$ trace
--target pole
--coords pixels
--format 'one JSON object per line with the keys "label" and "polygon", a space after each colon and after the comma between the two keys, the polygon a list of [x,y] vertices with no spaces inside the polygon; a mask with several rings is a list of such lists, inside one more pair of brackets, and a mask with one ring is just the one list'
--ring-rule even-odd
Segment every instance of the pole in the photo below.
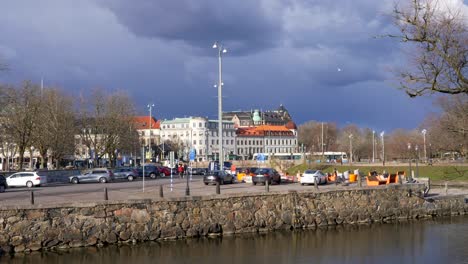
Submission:
{"label": "pole", "polygon": [[145,147],[143,147],[142,150],[142,190],[144,193],[145,189]]}
{"label": "pole", "polygon": [[420,177],[419,176],[419,165],[418,167],[419,159],[419,150],[417,144],[415,148],[417,156],[416,159],[416,178]]}
{"label": "pole", "polygon": [[221,45],[218,48],[218,71],[219,75],[218,86],[218,115],[219,121],[218,119],[219,147],[219,164],[220,170],[224,170],[224,161],[223,144],[223,140],[222,113],[222,58],[221,54],[223,49]]}
{"label": "pole", "polygon": [[383,166],[385,166],[385,150],[384,139],[384,135],[382,131],[382,146],[383,160]]}
{"label": "pole", "polygon": [[372,134],[372,163],[376,162],[375,161],[375,132],[373,129]]}
{"label": "pole", "polygon": [[422,132],[423,134],[424,150],[424,160],[427,164],[427,157],[426,142],[426,132],[428,132],[424,129]]}
{"label": "pole", "polygon": [[353,159],[352,144],[352,139],[353,135],[351,134],[349,135],[350,143],[350,165],[352,165]]}
{"label": "pole", "polygon": [[160,185],[159,193],[159,197],[162,198],[164,197],[163,190],[163,185]]}
{"label": "pole", "polygon": [[152,109],[153,105],[148,105],[150,115],[149,128],[150,132],[149,130],[149,142],[148,142],[150,154],[150,162],[152,158],[151,138],[152,130]]}
{"label": "pole", "polygon": [[322,161],[324,161],[324,124],[322,121],[321,126],[321,143],[322,157]]}

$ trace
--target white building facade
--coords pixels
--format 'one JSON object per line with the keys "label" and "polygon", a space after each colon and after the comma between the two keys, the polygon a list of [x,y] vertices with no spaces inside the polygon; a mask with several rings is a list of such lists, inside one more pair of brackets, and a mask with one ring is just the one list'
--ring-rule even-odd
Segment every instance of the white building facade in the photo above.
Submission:
{"label": "white building facade", "polygon": [[[173,144],[178,146],[178,156],[182,156],[186,160],[188,160],[188,154],[191,148],[196,152],[196,161],[206,161],[216,159],[219,155],[218,120],[209,120],[203,117],[190,117],[188,118],[177,118],[170,120],[162,120],[160,126],[160,130],[161,142],[170,142]],[[223,146],[226,157],[230,154],[236,154],[236,134],[233,121],[223,121]]]}

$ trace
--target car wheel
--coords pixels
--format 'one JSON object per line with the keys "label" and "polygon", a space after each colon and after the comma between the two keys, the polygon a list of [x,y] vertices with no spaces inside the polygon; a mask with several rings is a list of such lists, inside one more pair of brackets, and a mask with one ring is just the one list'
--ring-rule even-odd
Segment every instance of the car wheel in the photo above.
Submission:
{"label": "car wheel", "polygon": [[128,181],[133,181],[134,179],[135,178],[131,175],[130,175],[127,177]]}
{"label": "car wheel", "polygon": [[78,178],[74,177],[76,178],[72,178],[71,182],[74,184],[78,184],[79,182]]}
{"label": "car wheel", "polygon": [[100,179],[99,177],[99,182],[102,183],[107,183],[107,179],[103,177],[101,177]]}
{"label": "car wheel", "polygon": [[281,184],[281,178],[279,178],[277,182],[278,185]]}
{"label": "car wheel", "polygon": [[165,173],[161,172],[163,173],[160,173],[160,178],[162,178],[166,176]]}
{"label": "car wheel", "polygon": [[255,187],[256,183],[256,182],[252,182],[252,183]]}
{"label": "car wheel", "polygon": [[26,185],[28,188],[32,188],[33,187],[33,183],[30,181],[29,180],[26,184]]}
{"label": "car wheel", "polygon": [[152,173],[149,175],[151,179],[156,179],[156,174]]}
{"label": "car wheel", "polygon": [[300,184],[303,186],[306,184],[302,183]]}
{"label": "car wheel", "polygon": [[5,186],[4,185],[0,185],[0,193],[6,192],[5,191]]}
{"label": "car wheel", "polygon": [[208,183],[206,182],[203,183],[206,185],[208,185]]}

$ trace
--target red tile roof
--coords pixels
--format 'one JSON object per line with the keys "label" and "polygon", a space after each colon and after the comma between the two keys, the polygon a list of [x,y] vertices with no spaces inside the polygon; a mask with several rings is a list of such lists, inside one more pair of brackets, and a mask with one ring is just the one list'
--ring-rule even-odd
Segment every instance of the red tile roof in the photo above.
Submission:
{"label": "red tile roof", "polygon": [[240,136],[263,136],[268,132],[287,132],[292,133],[288,128],[284,126],[270,125],[261,125],[256,127],[238,128],[236,133]]}
{"label": "red tile roof", "polygon": [[160,129],[160,121],[155,119],[154,117],[146,116],[136,116],[135,118],[134,116],[134,121],[136,124],[136,128],[139,129],[150,129],[150,119],[151,121],[151,129]]}

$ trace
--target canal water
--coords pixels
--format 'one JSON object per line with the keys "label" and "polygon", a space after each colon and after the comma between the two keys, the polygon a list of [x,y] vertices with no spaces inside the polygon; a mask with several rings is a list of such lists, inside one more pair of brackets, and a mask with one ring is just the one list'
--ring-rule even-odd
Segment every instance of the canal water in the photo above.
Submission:
{"label": "canal water", "polygon": [[43,263],[52,264],[98,263],[107,264],[128,263],[132,264],[151,263],[203,263],[208,264],[249,263],[400,263],[468,263],[468,216],[433,220],[386,224],[378,224],[327,228],[314,230],[286,231],[258,234],[251,234],[213,238],[206,238],[172,241],[142,243],[134,245],[83,248],[54,252],[35,252],[28,254],[19,254],[0,258],[0,263],[32,263],[39,264]]}

